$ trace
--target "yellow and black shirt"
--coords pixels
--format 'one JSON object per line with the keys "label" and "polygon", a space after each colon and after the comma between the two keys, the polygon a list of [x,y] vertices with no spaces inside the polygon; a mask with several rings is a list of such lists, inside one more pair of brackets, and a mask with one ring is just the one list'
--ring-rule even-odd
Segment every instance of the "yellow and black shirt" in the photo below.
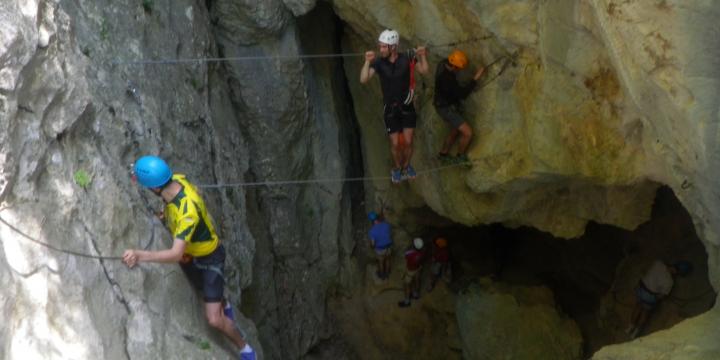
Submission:
{"label": "yellow and black shirt", "polygon": [[204,202],[193,185],[187,181],[184,175],[176,174],[171,178],[182,185],[182,189],[171,202],[166,205],[165,210],[166,224],[172,233],[174,238],[184,240],[187,244],[185,253],[196,257],[206,256],[210,254],[217,248],[219,241],[210,217],[206,210]]}

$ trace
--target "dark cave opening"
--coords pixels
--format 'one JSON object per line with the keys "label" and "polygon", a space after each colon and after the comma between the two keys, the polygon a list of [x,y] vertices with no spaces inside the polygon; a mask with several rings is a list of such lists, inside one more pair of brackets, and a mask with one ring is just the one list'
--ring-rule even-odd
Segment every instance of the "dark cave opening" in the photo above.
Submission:
{"label": "dark cave opening", "polygon": [[525,286],[547,286],[554,294],[556,303],[562,311],[576,321],[583,335],[585,356],[589,356],[603,346],[630,340],[624,330],[629,322],[630,312],[635,303],[634,287],[655,258],[670,263],[679,260],[688,260],[693,263],[694,271],[686,277],[676,279],[672,292],[651,314],[640,336],[670,327],[682,320],[707,311],[714,305],[715,293],[708,280],[707,257],[704,246],[695,232],[690,216],[669,187],[661,187],[656,194],[651,219],[632,231],[593,222],[588,224],[584,235],[574,239],[561,239],[529,227],[512,229],[496,224],[473,227],[455,226],[429,230],[425,237],[446,236],[450,241],[454,279],[450,285],[454,291],[461,291],[480,277],[490,277],[495,281]]}

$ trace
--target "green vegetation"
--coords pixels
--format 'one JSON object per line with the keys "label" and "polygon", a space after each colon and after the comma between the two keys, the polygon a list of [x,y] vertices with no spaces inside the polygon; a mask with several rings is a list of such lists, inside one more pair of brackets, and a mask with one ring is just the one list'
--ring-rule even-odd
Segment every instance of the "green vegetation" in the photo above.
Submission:
{"label": "green vegetation", "polygon": [[209,350],[211,347],[210,343],[206,340],[202,339],[199,339],[196,344],[201,349],[205,350]]}
{"label": "green vegetation", "polygon": [[102,23],[101,24],[100,33],[99,33],[101,41],[105,41],[108,39],[109,31],[109,26],[107,20],[108,19],[103,19]]}
{"label": "green vegetation", "polygon": [[77,185],[86,190],[92,181],[92,176],[88,174],[85,170],[79,169],[81,170],[77,170],[74,174],[74,180]]}

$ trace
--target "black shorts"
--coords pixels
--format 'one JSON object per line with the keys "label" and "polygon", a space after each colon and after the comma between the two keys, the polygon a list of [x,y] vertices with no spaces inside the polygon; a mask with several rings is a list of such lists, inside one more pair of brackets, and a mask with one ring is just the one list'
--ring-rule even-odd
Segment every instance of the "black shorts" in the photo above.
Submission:
{"label": "black shorts", "polygon": [[204,301],[207,303],[221,302],[223,298],[224,284],[224,264],[226,255],[225,250],[223,245],[219,245],[211,254],[201,257],[194,257],[192,261],[187,264],[181,264],[182,269],[188,277],[195,288],[203,292]]}
{"label": "black shorts", "polygon": [[416,120],[417,116],[413,105],[412,103],[408,105],[385,105],[384,110],[384,120],[387,133],[390,134],[403,131],[403,129],[416,127]]}
{"label": "black shorts", "polygon": [[436,111],[441,118],[451,126],[456,129],[460,127],[464,122],[463,118],[461,115],[461,109],[456,105],[452,105],[448,106],[436,106]]}

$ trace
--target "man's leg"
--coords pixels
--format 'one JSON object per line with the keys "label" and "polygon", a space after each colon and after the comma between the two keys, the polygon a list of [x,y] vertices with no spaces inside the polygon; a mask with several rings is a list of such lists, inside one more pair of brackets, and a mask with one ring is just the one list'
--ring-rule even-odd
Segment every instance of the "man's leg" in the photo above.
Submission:
{"label": "man's leg", "polygon": [[206,317],[210,326],[219,330],[233,342],[240,349],[244,349],[246,342],[240,334],[233,321],[224,315],[221,302],[206,302],[205,307]]}
{"label": "man's leg", "polygon": [[420,275],[421,271],[419,270],[418,270],[415,275],[413,279],[412,285],[412,297],[415,299],[419,299],[420,295]]}
{"label": "man's leg", "polygon": [[434,262],[431,266],[431,280],[430,284],[428,288],[428,292],[433,290],[436,284],[440,277],[440,272],[438,272],[438,264]]}
{"label": "man's leg", "polygon": [[396,169],[401,169],[403,164],[402,161],[402,149],[400,145],[400,141],[399,136],[402,134],[399,132],[394,132],[389,134],[390,139],[391,143],[391,152],[394,163]]}
{"label": "man's leg", "polygon": [[391,260],[390,251],[388,248],[388,253],[386,253],[384,258],[383,261],[383,265],[384,271],[387,277],[390,273],[390,266]]}
{"label": "man's leg", "polygon": [[379,279],[382,279],[384,276],[383,264],[383,260],[382,256],[378,255],[377,258],[378,263],[377,264],[377,269],[376,274]]}
{"label": "man's leg", "polygon": [[413,142],[414,128],[405,128],[401,131],[405,141],[405,146],[403,150],[402,163],[402,167],[403,169],[408,167],[410,163],[411,158],[413,154]]}
{"label": "man's leg", "polygon": [[400,307],[405,307],[410,306],[410,299],[412,287],[412,275],[407,269],[406,271],[403,275],[404,291],[405,298],[397,304]]}
{"label": "man's leg", "polygon": [[458,154],[465,154],[471,140],[473,132],[467,122],[464,122],[459,126],[458,131],[462,134],[458,148]]}
{"label": "man's leg", "polygon": [[639,321],[642,309],[642,306],[639,300],[636,300],[635,304],[632,311],[631,316],[630,323],[627,332],[630,333],[636,328]]}
{"label": "man's leg", "polygon": [[459,133],[458,129],[453,128],[448,135],[445,140],[443,144],[443,146],[440,152],[440,153],[445,155],[449,154],[450,149],[456,140],[457,137]]}
{"label": "man's leg", "polygon": [[633,334],[633,338],[638,335],[640,331],[642,331],[643,328],[649,317],[650,311],[650,310],[644,307],[641,307],[638,319],[638,321],[636,324],[635,330]]}

